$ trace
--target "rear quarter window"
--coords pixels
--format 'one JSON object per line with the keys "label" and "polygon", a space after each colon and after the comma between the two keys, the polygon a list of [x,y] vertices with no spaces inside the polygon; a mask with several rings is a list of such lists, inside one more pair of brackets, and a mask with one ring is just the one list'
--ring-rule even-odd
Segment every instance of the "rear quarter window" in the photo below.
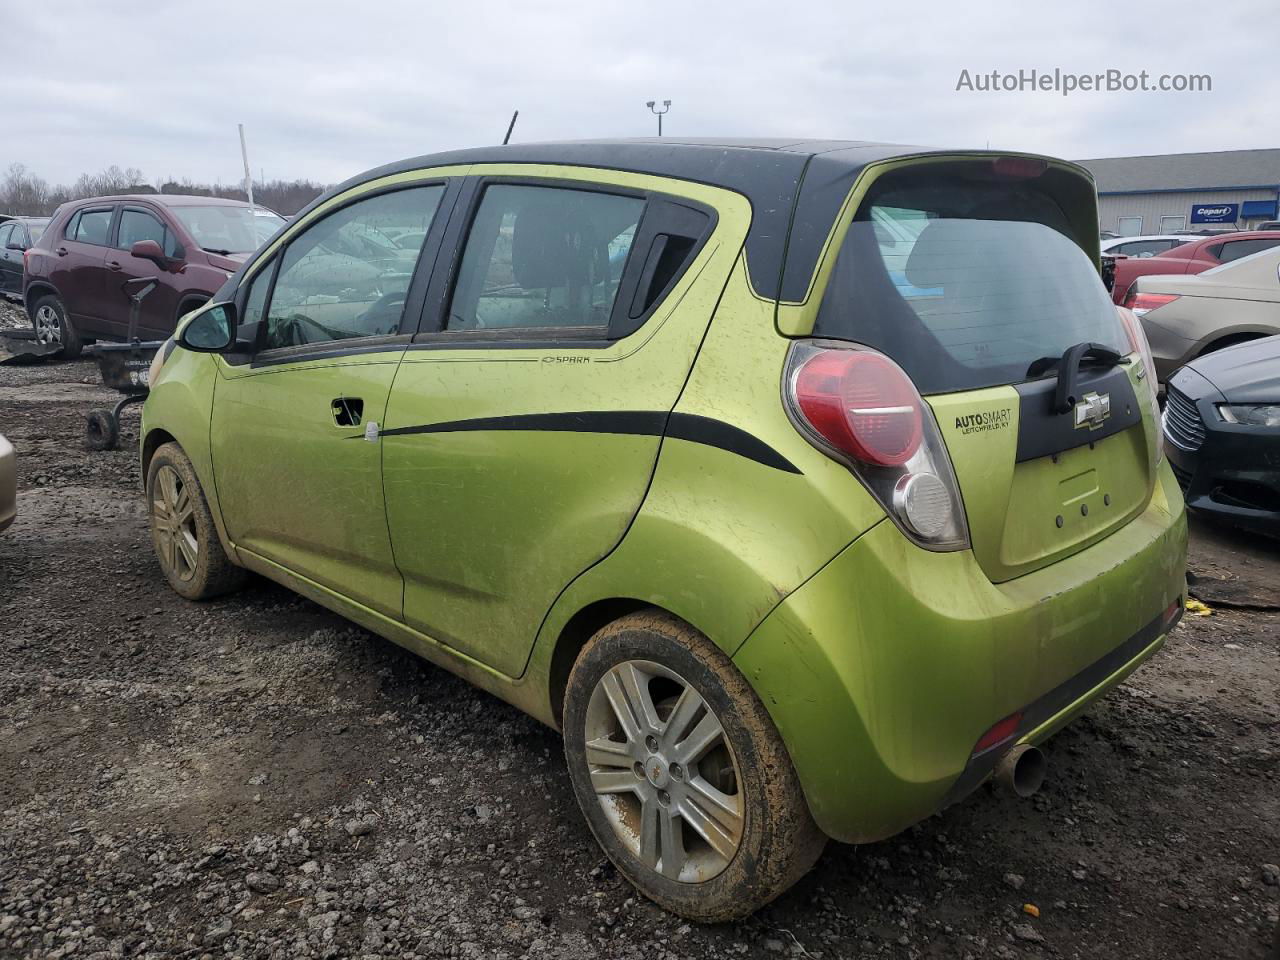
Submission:
{"label": "rear quarter window", "polygon": [[862,343],[890,355],[910,375],[922,393],[943,393],[1025,381],[1036,360],[1060,356],[1072,345],[1088,340],[1128,353],[1126,336],[1093,261],[1070,235],[1068,219],[1053,197],[1033,183],[954,175],[938,177],[918,173],[913,176],[886,176],[874,185],[849,228],[818,313],[813,335]]}

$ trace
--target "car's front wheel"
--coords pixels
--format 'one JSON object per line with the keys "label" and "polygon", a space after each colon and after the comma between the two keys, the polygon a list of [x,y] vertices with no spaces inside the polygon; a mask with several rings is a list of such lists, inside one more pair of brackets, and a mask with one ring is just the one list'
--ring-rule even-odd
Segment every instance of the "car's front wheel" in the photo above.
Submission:
{"label": "car's front wheel", "polygon": [[80,356],[82,349],[82,340],[67,316],[65,308],[56,295],[46,294],[36,300],[33,305],[31,318],[37,341],[44,344],[61,346],[61,356],[65,359],[74,359]]}
{"label": "car's front wheel", "polygon": [[222,546],[212,516],[191,462],[177,443],[165,443],[157,449],[149,464],[146,487],[153,543],[160,566],[172,588],[183,597],[194,600],[208,599],[232,591],[242,585],[246,574],[242,568],[233,565]]}
{"label": "car's front wheel", "polygon": [[727,656],[699,632],[669,614],[656,611],[629,615],[600,630],[585,646],[573,668],[566,693],[563,721],[568,767],[575,794],[596,839],[619,870],[647,897],[681,916],[708,923],[744,917],[784,892],[812,866],[826,842],[807,809],[794,768],[778,733],[761,702]]}

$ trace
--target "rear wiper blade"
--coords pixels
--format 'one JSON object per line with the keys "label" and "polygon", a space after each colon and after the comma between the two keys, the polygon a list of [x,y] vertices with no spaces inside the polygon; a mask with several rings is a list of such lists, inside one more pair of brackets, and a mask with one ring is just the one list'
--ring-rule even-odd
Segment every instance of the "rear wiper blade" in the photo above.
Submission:
{"label": "rear wiper blade", "polygon": [[228,255],[232,252],[228,249],[216,248],[202,247],[201,250],[219,255]]}
{"label": "rear wiper blade", "polygon": [[[1130,361],[1128,357],[1118,354],[1113,350],[1095,343],[1084,345],[1099,348],[1098,352],[1087,352],[1079,358],[1079,365],[1087,364],[1104,366],[1127,365]],[[1037,378],[1059,367],[1065,358],[1065,353],[1063,357],[1047,356],[1036,359],[1028,366],[1025,376],[1031,379]]]}
{"label": "rear wiper blade", "polygon": [[1059,359],[1043,358],[1034,362],[1028,370],[1028,376],[1036,376],[1036,371],[1043,373],[1056,366],[1058,373],[1053,406],[1054,412],[1061,414],[1071,411],[1078,401],[1078,381],[1080,368],[1083,362],[1109,367],[1121,364],[1126,358],[1110,347],[1094,342],[1081,342],[1068,348]]}

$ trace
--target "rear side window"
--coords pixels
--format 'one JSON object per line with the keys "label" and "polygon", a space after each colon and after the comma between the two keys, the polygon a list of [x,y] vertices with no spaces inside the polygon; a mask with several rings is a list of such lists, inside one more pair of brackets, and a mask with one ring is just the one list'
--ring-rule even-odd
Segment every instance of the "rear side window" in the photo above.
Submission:
{"label": "rear side window", "polygon": [[1223,263],[1231,262],[1277,246],[1280,242],[1280,238],[1258,238],[1245,240],[1230,241],[1222,244],[1218,257]]}
{"label": "rear side window", "polygon": [[13,237],[13,224],[4,224],[0,226],[0,250],[3,250],[7,244],[13,240],[18,239]]}
{"label": "rear side window", "polygon": [[66,234],[68,239],[80,242],[99,245],[106,245],[113,211],[109,210],[95,210],[78,212],[69,223]]}
{"label": "rear side window", "polygon": [[988,176],[933,175],[908,171],[879,180],[864,201],[843,243],[815,324],[815,336],[860,342],[888,354],[906,370],[922,393],[944,393],[1025,381],[1035,360],[1061,356],[1070,346],[1089,340],[1128,354],[1127,337],[1092,261],[1069,235],[1068,219],[1053,197],[1030,180],[998,180]]}
{"label": "rear side window", "polygon": [[498,184],[487,187],[469,234],[458,275],[447,324],[448,330],[485,330],[523,328],[606,328],[645,202],[639,198],[565,188]]}

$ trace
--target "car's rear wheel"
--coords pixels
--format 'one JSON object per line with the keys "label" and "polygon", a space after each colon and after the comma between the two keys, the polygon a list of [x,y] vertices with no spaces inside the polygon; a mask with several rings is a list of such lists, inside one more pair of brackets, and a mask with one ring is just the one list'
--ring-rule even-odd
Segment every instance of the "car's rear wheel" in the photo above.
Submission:
{"label": "car's rear wheel", "polygon": [[758,697],[728,658],[703,635],[673,616],[656,611],[628,615],[598,632],[581,652],[569,678],[563,720],[568,767],[575,794],[594,836],[619,870],[645,895],[667,909],[693,920],[717,922],[746,916],[784,892],[813,865],[825,843],[806,806],[794,768],[779,735]]}
{"label": "car's rear wheel", "polygon": [[232,591],[242,585],[246,575],[244,570],[232,564],[223,548],[202,490],[189,459],[176,443],[165,443],[157,449],[149,465],[146,486],[153,542],[159,564],[171,586],[180,595],[193,600],[207,599]]}
{"label": "car's rear wheel", "polygon": [[63,359],[74,359],[80,356],[82,349],[82,341],[78,333],[67,317],[65,309],[58,297],[51,294],[46,294],[36,300],[33,306],[31,318],[37,341],[41,343],[60,345]]}

